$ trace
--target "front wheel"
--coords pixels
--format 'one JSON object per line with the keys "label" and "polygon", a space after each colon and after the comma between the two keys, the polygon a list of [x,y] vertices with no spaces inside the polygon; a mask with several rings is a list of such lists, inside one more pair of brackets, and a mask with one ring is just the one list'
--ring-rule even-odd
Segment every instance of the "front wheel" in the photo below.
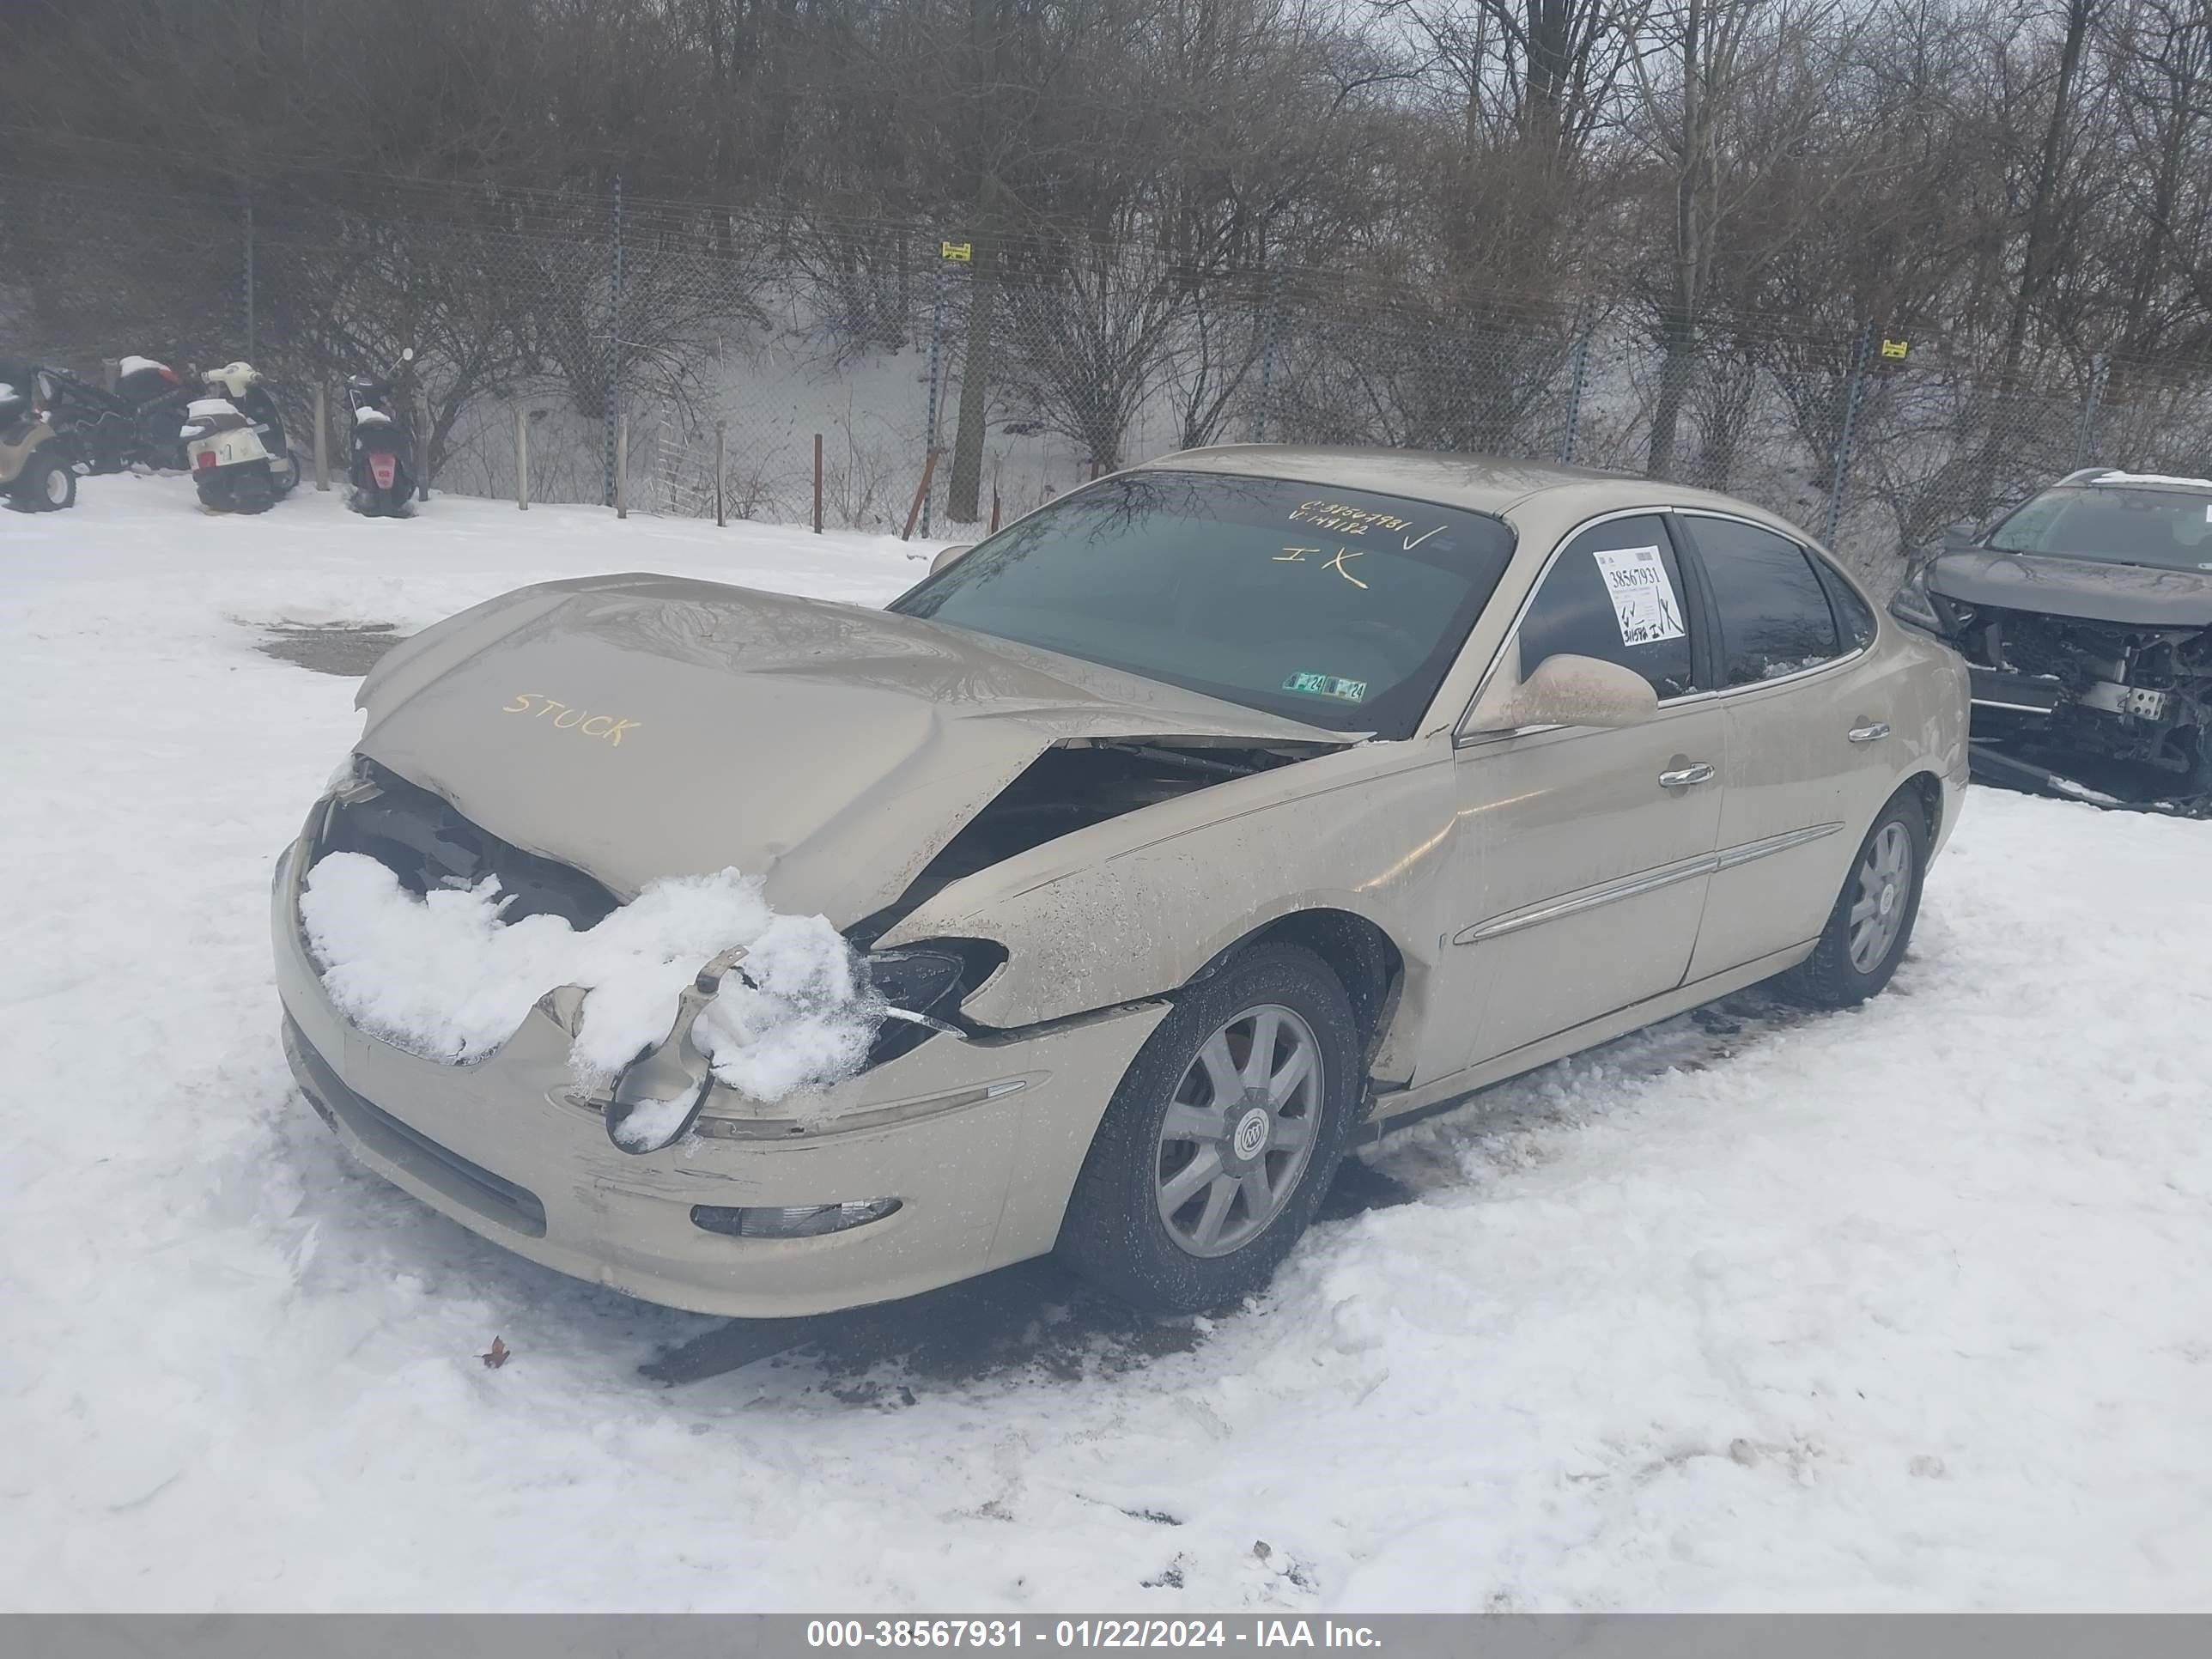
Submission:
{"label": "front wheel", "polygon": [[1842,1008],[1863,1002],[1887,987],[1906,949],[1917,918],[1928,853],[1930,829],[1919,801],[1908,791],[1891,799],[1867,835],[1813,954],[1777,979],[1775,987],[1792,1000],[1815,1007]]}
{"label": "front wheel", "polygon": [[51,446],[33,453],[11,489],[13,505],[25,512],[56,511],[74,506],[76,497],[76,481],[74,471]]}
{"label": "front wheel", "polygon": [[1223,1306],[1262,1287],[1310,1222],[1340,1161],[1361,1103],[1360,1043],[1352,1006],[1340,982],[1320,958],[1300,946],[1267,943],[1246,951],[1188,988],[1133,1061],[1108,1109],[1073,1194],[1057,1249],[1074,1269],[1127,1302],[1156,1313],[1194,1313]]}

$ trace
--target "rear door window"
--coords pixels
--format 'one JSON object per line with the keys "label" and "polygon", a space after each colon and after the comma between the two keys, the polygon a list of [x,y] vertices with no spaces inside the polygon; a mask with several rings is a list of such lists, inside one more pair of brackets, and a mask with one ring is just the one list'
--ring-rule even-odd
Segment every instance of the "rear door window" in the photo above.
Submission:
{"label": "rear door window", "polygon": [[1684,520],[1705,571],[1718,616],[1723,684],[1730,687],[1753,684],[1814,667],[1839,655],[1842,648],[1827,592],[1804,550],[1786,537],[1747,522],[1687,515]]}
{"label": "rear door window", "polygon": [[1524,680],[1544,659],[1555,655],[1582,655],[1619,664],[1644,677],[1662,700],[1696,690],[1692,649],[1681,573],[1662,518],[1654,514],[1608,520],[1579,532],[1565,544],[1543,580],[1519,627],[1520,671]]}

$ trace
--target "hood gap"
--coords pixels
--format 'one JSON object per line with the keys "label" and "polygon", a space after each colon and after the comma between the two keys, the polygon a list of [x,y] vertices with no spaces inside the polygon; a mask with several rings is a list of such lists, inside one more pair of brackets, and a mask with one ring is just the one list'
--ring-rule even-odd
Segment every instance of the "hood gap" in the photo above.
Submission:
{"label": "hood gap", "polygon": [[1237,744],[1220,741],[1146,737],[1124,739],[1075,738],[1051,744],[969,820],[926,865],[895,902],[853,925],[847,935],[864,948],[945,888],[1040,846],[1111,819],[1340,748],[1343,744]]}

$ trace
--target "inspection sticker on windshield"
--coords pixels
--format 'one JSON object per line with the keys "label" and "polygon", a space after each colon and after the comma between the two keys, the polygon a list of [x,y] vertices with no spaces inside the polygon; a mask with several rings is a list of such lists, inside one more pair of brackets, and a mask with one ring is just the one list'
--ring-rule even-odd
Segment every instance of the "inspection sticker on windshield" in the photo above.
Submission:
{"label": "inspection sticker on windshield", "polygon": [[1681,609],[1656,545],[1595,551],[1594,556],[1613,605],[1624,645],[1642,645],[1684,636]]}
{"label": "inspection sticker on windshield", "polygon": [[1310,672],[1291,674],[1282,684],[1285,690],[1331,696],[1352,702],[1364,701],[1369,691],[1369,684]]}

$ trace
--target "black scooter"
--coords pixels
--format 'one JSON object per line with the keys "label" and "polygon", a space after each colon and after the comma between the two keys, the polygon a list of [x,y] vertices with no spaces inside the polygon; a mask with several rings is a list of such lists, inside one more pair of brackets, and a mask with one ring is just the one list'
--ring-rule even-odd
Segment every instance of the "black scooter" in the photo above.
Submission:
{"label": "black scooter", "polygon": [[[412,447],[409,433],[394,411],[403,406],[393,379],[357,375],[348,378],[344,386],[350,414],[349,476],[352,509],[366,516],[410,517],[416,489]],[[402,352],[402,374],[414,359],[410,347]]]}

